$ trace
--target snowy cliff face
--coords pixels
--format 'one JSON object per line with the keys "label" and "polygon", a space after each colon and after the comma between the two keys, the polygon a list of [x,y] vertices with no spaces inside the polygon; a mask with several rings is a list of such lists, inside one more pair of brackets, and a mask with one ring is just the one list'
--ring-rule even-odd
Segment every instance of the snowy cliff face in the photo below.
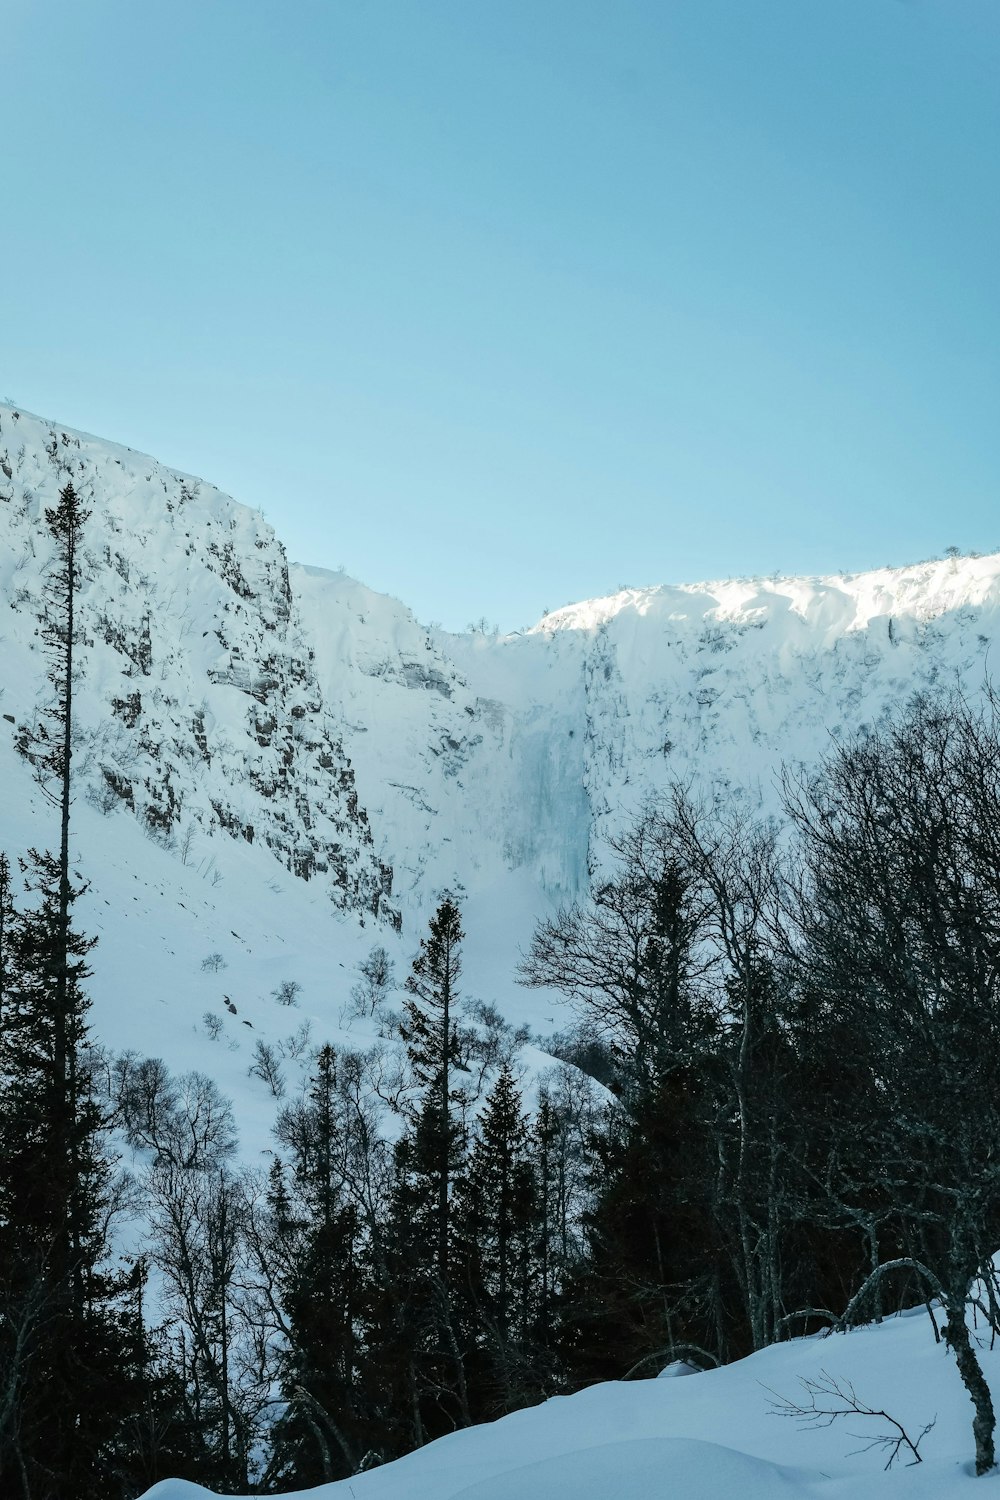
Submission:
{"label": "snowy cliff face", "polygon": [[6,409],[0,409],[0,580],[8,607],[3,624],[3,712],[19,728],[33,723],[46,686],[38,636],[46,566],[52,551],[42,516],[69,480],[91,510],[82,553],[76,761],[77,791],[108,813],[120,802],[155,839],[184,855],[213,833],[267,846],[290,873],[325,886],[335,907],[391,917],[391,871],[376,856],[366,812],[359,803],[351,766],[319,686],[311,647],[291,594],[284,550],[262,518],[213,489],[141,456]]}
{"label": "snowy cliff face", "polygon": [[[453,657],[482,692],[492,679],[512,709],[514,756],[523,756],[524,778],[545,804],[530,727],[541,730],[545,766],[563,765],[558,795],[569,810],[576,784],[575,848],[587,851],[590,874],[601,860],[606,836],[630,822],[650,795],[675,781],[743,799],[751,810],[770,812],[779,804],[776,780],[781,764],[814,765],[840,739],[873,725],[920,690],[961,685],[974,694],[981,690],[989,669],[991,646],[1000,633],[1000,556],[955,559],[849,577],[758,580],[632,590],[554,612],[528,634],[498,642],[490,654],[455,641]],[[580,851],[566,877],[580,871]]]}
{"label": "snowy cliff face", "polygon": [[429,874],[432,883],[489,881],[503,868],[521,868],[545,892],[560,899],[580,892],[604,856],[607,836],[627,825],[651,795],[677,780],[743,799],[750,810],[775,811],[779,765],[813,765],[841,738],[874,724],[921,689],[962,684],[973,694],[983,686],[1000,626],[1000,556],[950,560],[850,577],[740,581],[632,590],[554,612],[525,634],[502,637],[424,631],[405,608],[339,576],[295,567],[290,578],[316,649],[317,675],[330,705],[337,704],[362,798],[387,845],[381,850],[409,890]]}
{"label": "snowy cliff face", "polygon": [[[511,870],[521,870],[545,890],[560,895],[576,892],[586,880],[590,811],[583,780],[582,726],[585,709],[584,683],[576,659],[561,659],[559,651],[517,653],[508,649],[514,638],[458,637],[424,629],[404,606],[340,575],[295,566],[290,574],[293,593],[315,646],[317,675],[327,701],[340,717],[344,742],[355,766],[360,795],[370,813],[380,854],[393,865],[400,899],[420,902],[441,886],[483,888]],[[529,676],[540,665],[546,669],[539,681]]]}
{"label": "snowy cliff face", "polygon": [[[524,634],[455,636],[422,627],[406,607],[340,574],[287,564],[282,547],[261,517],[208,486],[125,449],[0,406],[0,577],[5,605],[0,623],[0,841],[13,853],[32,836],[30,768],[13,751],[21,726],[33,723],[46,690],[38,624],[50,548],[41,517],[70,478],[92,511],[85,533],[76,761],[78,819],[92,818],[102,847],[121,850],[140,885],[155,843],[163,896],[179,880],[176,905],[190,918],[189,875],[210,890],[222,936],[246,928],[240,909],[252,902],[283,943],[291,922],[315,951],[355,958],[347,928],[373,924],[410,954],[427,914],[446,885],[465,897],[497,975],[506,974],[544,904],[580,893],[604,856],[606,836],[625,825],[651,793],[678,779],[726,789],[765,811],[775,807],[778,763],[813,763],[843,736],[872,723],[924,686],[983,683],[1000,626],[1000,557],[959,558],[854,577],[760,580],[632,590],[558,611]],[[163,961],[192,939],[166,936]],[[222,867],[231,884],[214,892]]]}

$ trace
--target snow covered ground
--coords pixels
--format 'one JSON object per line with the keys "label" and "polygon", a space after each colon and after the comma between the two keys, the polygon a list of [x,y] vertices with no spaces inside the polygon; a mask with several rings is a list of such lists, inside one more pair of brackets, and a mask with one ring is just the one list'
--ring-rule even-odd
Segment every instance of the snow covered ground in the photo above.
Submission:
{"label": "snow covered ground", "polygon": [[[775,1346],[725,1368],[685,1376],[603,1384],[438,1440],[398,1461],[346,1480],[304,1492],[317,1500],[654,1500],[954,1500],[992,1492],[997,1476],[974,1478],[971,1406],[949,1352],[936,1340],[928,1312],[922,1307],[872,1326],[829,1336],[814,1336]],[[918,1444],[922,1462],[907,1467],[909,1451],[886,1472],[886,1450],[870,1444],[893,1428],[883,1417],[847,1417],[815,1429],[774,1411],[781,1398],[802,1399],[803,1381],[829,1378],[854,1389],[860,1403],[895,1417],[916,1443],[925,1427],[934,1424]],[[194,1500],[207,1492],[187,1482],[168,1480],[147,1491],[147,1500]],[[990,1352],[986,1338],[980,1354],[996,1398],[1000,1397],[1000,1351]]]}

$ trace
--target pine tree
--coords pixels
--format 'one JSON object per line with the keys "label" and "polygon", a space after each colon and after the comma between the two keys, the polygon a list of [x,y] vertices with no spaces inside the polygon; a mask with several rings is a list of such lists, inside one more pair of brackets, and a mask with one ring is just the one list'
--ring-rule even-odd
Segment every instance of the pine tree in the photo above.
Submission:
{"label": "pine tree", "polygon": [[[575,1000],[588,1022],[611,1041],[617,1068],[613,1085],[622,1103],[595,1133],[591,1147],[592,1200],[586,1219],[587,1259],[573,1266],[566,1255],[560,1323],[564,1357],[577,1376],[588,1379],[621,1373],[637,1360],[682,1342],[716,1344],[713,1258],[718,1250],[711,1210],[713,1146],[708,1128],[717,1111],[717,1023],[708,938],[710,905],[693,863],[682,860],[662,811],[652,808],[633,831],[615,842],[620,868],[589,900],[540,923],[521,973],[523,984],[553,985]],[[559,1184],[550,1180],[545,1195],[548,1207]],[[556,1142],[550,1128],[544,1139],[546,1152]],[[547,1179],[558,1159],[546,1157]]]}
{"label": "pine tree", "polygon": [[377,1394],[382,1424],[377,1445],[384,1457],[395,1457],[420,1446],[454,1426],[449,1390],[454,1378],[442,1354],[437,1315],[440,1301],[435,1267],[436,1237],[427,1209],[427,1179],[413,1170],[413,1132],[408,1128],[393,1150],[391,1183],[376,1232],[366,1314],[370,1379]]}
{"label": "pine tree", "polygon": [[407,982],[406,1018],[400,1028],[415,1079],[425,1092],[416,1122],[410,1166],[434,1183],[433,1215],[436,1245],[436,1270],[443,1284],[448,1282],[451,1181],[462,1155],[464,1131],[460,1115],[455,1112],[466,1102],[462,1090],[454,1088],[454,1072],[466,1070],[456,1018],[461,970],[460,946],[464,936],[458,907],[449,897],[443,901],[429,924],[429,936],[422,941]]}
{"label": "pine tree", "polygon": [[320,1049],[307,1099],[281,1113],[276,1135],[292,1152],[290,1185],[279,1162],[272,1173],[269,1192],[271,1223],[278,1239],[279,1285],[287,1322],[287,1344],[282,1358],[281,1387],[288,1407],[275,1433],[276,1458],[271,1471],[297,1487],[334,1480],[355,1473],[373,1435],[366,1414],[364,1352],[359,1335],[366,1281],[359,1216],[346,1190],[343,1163],[344,1146],[336,1051],[328,1045]]}
{"label": "pine tree", "polygon": [[109,1493],[108,1474],[101,1471],[115,1444],[124,1406],[134,1394],[122,1345],[122,1324],[113,1304],[119,1285],[105,1270],[112,1189],[111,1167],[104,1146],[102,1115],[92,1085],[86,997],[86,956],[94,944],[75,930],[71,913],[82,888],[70,871],[71,766],[79,536],[86,517],[71,484],[44,518],[56,547],[41,632],[48,648],[53,703],[26,751],[60,817],[58,854],[31,851],[24,868],[31,900],[15,911],[7,862],[0,873],[0,1021],[0,1313],[0,1492],[38,1500],[70,1493],[82,1497]]}
{"label": "pine tree", "polygon": [[58,506],[45,509],[45,525],[57,549],[47,577],[41,632],[49,657],[47,677],[54,696],[32,738],[30,755],[40,786],[59,812],[59,848],[56,867],[47,869],[45,877],[55,886],[55,908],[48,913],[53,925],[51,937],[53,1060],[57,1086],[71,1111],[76,1086],[74,1045],[68,1034],[72,1002],[70,960],[70,911],[80,891],[73,891],[70,869],[70,829],[72,752],[74,729],[73,704],[78,595],[81,584],[79,560],[81,533],[90,513],[83,508],[71,482],[60,493]]}
{"label": "pine tree", "polygon": [[537,1394],[534,1346],[540,1290],[538,1185],[531,1157],[529,1128],[511,1067],[504,1063],[485,1107],[474,1145],[457,1188],[457,1258],[462,1295],[469,1305],[467,1324],[479,1344],[481,1368],[475,1382],[482,1385],[480,1414],[491,1416],[514,1409]]}
{"label": "pine tree", "polygon": [[394,1419],[391,1440],[405,1450],[454,1427],[472,1422],[462,1336],[451,1278],[453,1183],[464,1159],[466,1093],[455,1085],[455,1074],[466,1070],[457,1016],[463,933],[457,904],[448,896],[436,911],[406,983],[407,997],[400,1033],[406,1045],[413,1080],[420,1092],[393,1155],[393,1177],[380,1243],[372,1315],[375,1360],[391,1385]]}
{"label": "pine tree", "polygon": [[12,949],[16,916],[13,889],[9,859],[5,853],[0,852],[0,1040],[3,1035],[3,1009],[8,990],[9,978],[12,968]]}

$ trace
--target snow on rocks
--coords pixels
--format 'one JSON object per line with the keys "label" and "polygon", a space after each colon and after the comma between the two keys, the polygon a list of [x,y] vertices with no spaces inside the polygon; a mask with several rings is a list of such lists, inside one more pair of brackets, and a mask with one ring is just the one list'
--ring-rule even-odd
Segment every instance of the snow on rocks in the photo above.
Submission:
{"label": "snow on rocks", "polygon": [[336,907],[376,915],[391,907],[391,871],[375,855],[371,832],[334,719],[326,710],[315,677],[312,651],[294,607],[283,548],[260,516],[208,486],[137,454],[0,407],[0,449],[11,472],[0,492],[0,580],[9,608],[4,646],[4,709],[20,725],[35,720],[42,674],[37,635],[49,551],[40,517],[70,480],[92,513],[84,531],[77,713],[76,777],[80,791],[109,814],[120,804],[154,840],[181,851],[215,834],[266,846],[295,877],[318,880]]}

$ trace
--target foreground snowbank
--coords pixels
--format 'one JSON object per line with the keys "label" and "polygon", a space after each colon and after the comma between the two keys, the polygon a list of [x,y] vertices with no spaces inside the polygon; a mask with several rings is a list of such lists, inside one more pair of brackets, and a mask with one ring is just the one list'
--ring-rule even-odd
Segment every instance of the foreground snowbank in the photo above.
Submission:
{"label": "foreground snowbank", "polygon": [[[973,1478],[972,1408],[947,1349],[936,1341],[928,1313],[922,1308],[850,1334],[800,1339],[765,1351],[723,1369],[677,1379],[605,1384],[443,1439],[382,1468],[307,1492],[315,1500],[647,1500],[653,1495],[681,1500],[842,1500],[973,1498],[982,1482]],[[921,1444],[921,1464],[884,1471],[885,1453],[867,1445],[888,1427],[884,1421],[857,1416],[809,1429],[774,1413],[775,1397],[802,1397],[802,1381],[826,1376],[853,1386],[861,1402],[892,1414],[915,1439],[929,1422],[935,1423]],[[147,1500],[197,1500],[207,1493],[196,1485],[169,1479],[147,1492]],[[1000,1391],[1000,1354],[984,1340],[980,1355],[996,1401]]]}

